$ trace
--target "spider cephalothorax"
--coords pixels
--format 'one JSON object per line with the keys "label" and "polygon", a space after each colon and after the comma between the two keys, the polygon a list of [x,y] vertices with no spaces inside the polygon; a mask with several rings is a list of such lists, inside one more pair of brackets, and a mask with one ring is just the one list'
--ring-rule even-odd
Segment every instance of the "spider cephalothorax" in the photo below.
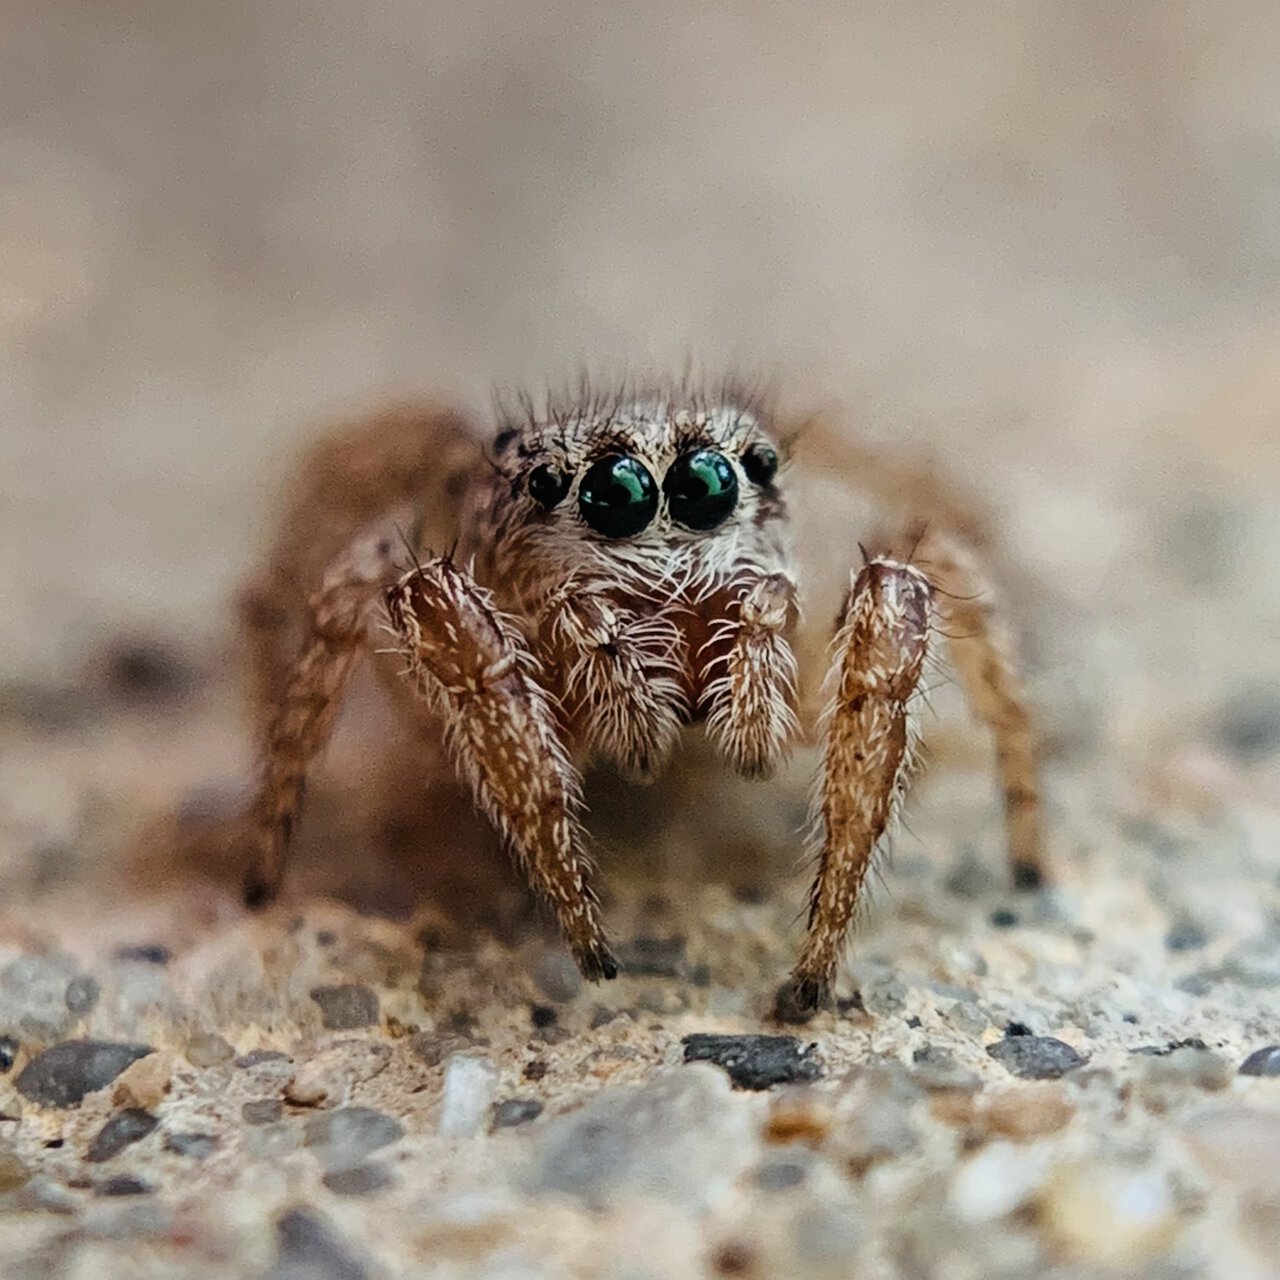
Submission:
{"label": "spider cephalothorax", "polygon": [[[642,780],[662,769],[683,727],[698,721],[731,764],[748,777],[769,774],[801,730],[792,645],[797,591],[779,463],[783,436],[749,397],[641,394],[572,401],[504,420],[486,448],[459,416],[424,410],[388,415],[321,447],[313,458],[269,577],[247,595],[269,728],[255,821],[257,857],[248,897],[262,902],[276,891],[307,765],[328,735],[354,663],[382,616],[421,710],[437,727],[461,776],[555,915],[581,967],[593,979],[617,973],[589,882],[580,817],[580,766],[595,754]],[[826,997],[867,870],[904,787],[916,737],[912,711],[940,613],[952,622],[952,659],[977,708],[996,733],[1014,859],[1023,879],[1039,878],[1040,856],[1034,757],[1024,704],[979,575],[963,544],[936,522],[916,550],[929,576],[902,555],[866,556],[852,576],[836,629],[827,708],[813,727],[823,747],[814,821],[819,859],[805,947],[777,1010],[801,1017]],[[279,643],[291,611],[273,606],[281,578],[311,577],[300,651],[287,661]],[[416,557],[405,569],[397,529],[413,529]]]}

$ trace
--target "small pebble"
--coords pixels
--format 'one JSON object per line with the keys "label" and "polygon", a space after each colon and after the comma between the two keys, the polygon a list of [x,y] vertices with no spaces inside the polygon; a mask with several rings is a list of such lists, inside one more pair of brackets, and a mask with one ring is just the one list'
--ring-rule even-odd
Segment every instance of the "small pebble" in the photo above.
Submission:
{"label": "small pebble", "polygon": [[62,1042],[48,1049],[28,1063],[16,1080],[17,1089],[25,1098],[44,1106],[63,1108],[77,1106],[87,1094],[107,1086],[128,1067],[154,1051],[147,1045],[84,1040]]}
{"label": "small pebble", "polygon": [[683,1037],[684,1062],[708,1061],[722,1068],[738,1089],[763,1090],[778,1084],[810,1082],[821,1077],[823,1071],[815,1055],[815,1044],[804,1045],[794,1036],[730,1035],[696,1033]]}
{"label": "small pebble", "polygon": [[394,1174],[382,1165],[364,1165],[349,1169],[330,1170],[322,1176],[323,1185],[335,1194],[347,1196],[360,1196],[375,1193],[393,1186],[396,1181]]}
{"label": "small pebble", "polygon": [[186,1045],[185,1056],[190,1064],[199,1068],[207,1068],[223,1064],[233,1059],[235,1055],[234,1047],[222,1037],[214,1033],[201,1032],[192,1036]]}
{"label": "small pebble", "polygon": [[355,1168],[374,1152],[404,1137],[404,1127],[394,1118],[373,1108],[351,1105],[308,1120],[304,1133],[304,1142],[329,1170]]}
{"label": "small pebble", "polygon": [[127,1147],[145,1137],[156,1128],[158,1121],[150,1112],[137,1108],[127,1108],[112,1116],[92,1140],[85,1158],[88,1162],[96,1163],[104,1162],[116,1156]]}
{"label": "small pebble", "polygon": [[930,1045],[914,1051],[912,1077],[927,1090],[951,1090],[972,1091],[977,1089],[981,1082],[978,1075],[961,1064],[949,1050]]}
{"label": "small pebble", "polygon": [[533,970],[533,980],[546,999],[554,1003],[563,1003],[574,999],[583,989],[584,981],[577,966],[567,952],[558,948],[543,953],[535,964]]}
{"label": "small pebble", "polygon": [[990,913],[989,920],[993,927],[1003,929],[1015,928],[1019,923],[1017,913],[1007,908],[998,908]]}
{"label": "small pebble", "polygon": [[861,985],[859,991],[864,1008],[870,1014],[881,1017],[901,1013],[906,1005],[908,989],[905,983],[895,975],[885,974],[871,979]]}
{"label": "small pebble", "polygon": [[1252,764],[1280,751],[1280,686],[1262,685],[1232,697],[1223,710],[1218,728],[1218,737],[1221,744],[1240,760]]}
{"label": "small pebble", "polygon": [[147,1110],[154,1110],[164,1098],[170,1087],[174,1062],[172,1054],[164,1051],[150,1054],[128,1066],[118,1078],[112,1096],[116,1105],[137,1107]]}
{"label": "small pebble", "polygon": [[1008,1035],[1003,1039],[987,1046],[986,1053],[1014,1075],[1026,1079],[1056,1079],[1084,1064],[1087,1059],[1078,1054],[1076,1050],[1061,1040],[1052,1037],[1027,1035]]}
{"label": "small pebble", "polygon": [[115,950],[114,957],[117,961],[161,965],[168,964],[171,958],[170,949],[158,944],[123,945]]}
{"label": "small pebble", "polygon": [[9,1145],[0,1143],[0,1193],[12,1191],[27,1184],[32,1176],[31,1171],[25,1163]]}
{"label": "small pebble", "polygon": [[989,1018],[975,1002],[957,1001],[943,1012],[942,1017],[947,1024],[963,1034],[975,1038],[981,1035],[990,1024]]}
{"label": "small pebble", "polygon": [[12,1068],[17,1057],[20,1047],[19,1041],[13,1036],[0,1036],[0,1074],[8,1073]]}
{"label": "small pebble", "polygon": [[82,1016],[95,1008],[100,998],[100,984],[90,975],[78,975],[70,980],[66,987],[64,998],[68,1011],[77,1016]]}
{"label": "small pebble", "polygon": [[469,1054],[453,1054],[445,1064],[444,1088],[437,1132],[446,1137],[469,1137],[480,1133],[489,1117],[498,1081],[498,1070],[489,1059]]}
{"label": "small pebble", "polygon": [[535,1099],[523,1098],[512,1098],[496,1103],[493,1109],[492,1128],[496,1129],[517,1126],[536,1119],[544,1110],[543,1103]]}
{"label": "small pebble", "polygon": [[417,1032],[408,1039],[409,1049],[426,1065],[430,1067],[438,1066],[453,1054],[474,1048],[474,1043],[464,1035],[453,1032],[431,1031]]}
{"label": "small pebble", "polygon": [[802,1184],[808,1176],[809,1170],[807,1165],[794,1161],[774,1161],[763,1165],[756,1171],[753,1180],[756,1186],[765,1191],[779,1191],[792,1189]]}
{"label": "small pebble", "polygon": [[595,1030],[607,1025],[617,1019],[620,1015],[620,1011],[602,1006],[596,1006],[592,1011],[589,1025],[590,1029]]}
{"label": "small pebble", "polygon": [[1144,1045],[1136,1047],[1130,1050],[1131,1054],[1146,1056],[1168,1056],[1181,1049],[1193,1049],[1204,1050],[1208,1047],[1200,1037],[1192,1037],[1177,1041],[1170,1041],[1163,1044]]}
{"label": "small pebble", "polygon": [[262,1280],[367,1280],[369,1269],[334,1226],[313,1209],[301,1208],[288,1211],[276,1221],[277,1259]]}
{"label": "small pebble", "polygon": [[548,1071],[548,1065],[544,1060],[534,1059],[527,1063],[523,1069],[522,1074],[523,1078],[532,1082],[536,1082],[544,1079]]}
{"label": "small pebble", "polygon": [[243,1069],[251,1069],[267,1063],[286,1063],[290,1061],[289,1056],[282,1051],[266,1049],[257,1049],[249,1052],[235,1059],[234,1066]]}
{"label": "small pebble", "polygon": [[294,1151],[301,1145],[301,1138],[296,1127],[285,1122],[247,1128],[242,1135],[243,1149],[253,1158],[275,1162]]}
{"label": "small pebble", "polygon": [[330,986],[321,986],[312,990],[311,997],[320,1008],[322,1022],[325,1028],[331,1030],[349,1030],[376,1025],[380,1018],[380,1005],[376,993],[366,986],[355,984],[342,984]]}
{"label": "small pebble", "polygon": [[1271,1045],[1254,1051],[1244,1061],[1238,1070],[1241,1075],[1267,1078],[1280,1077],[1280,1045]]}
{"label": "small pebble", "polygon": [[21,1037],[29,1037],[47,1042],[65,1035],[74,1024],[75,1016],[68,1007],[66,999],[68,984],[77,974],[71,960],[57,956],[24,955],[13,959],[0,970],[0,1030]]}
{"label": "small pebble", "polygon": [[262,1099],[246,1102],[241,1109],[242,1118],[246,1124],[258,1126],[272,1124],[280,1120],[283,1114],[283,1103],[278,1099]]}
{"label": "small pebble", "polygon": [[206,1160],[220,1147],[220,1140],[217,1135],[198,1132],[172,1132],[166,1135],[163,1146],[165,1150],[197,1160]]}
{"label": "small pebble", "polygon": [[533,1005],[530,1014],[532,1025],[537,1029],[545,1029],[554,1026],[558,1020],[558,1014],[556,1008],[546,1005]]}
{"label": "small pebble", "polygon": [[1208,935],[1204,928],[1194,921],[1184,920],[1174,925],[1165,935],[1164,944],[1167,949],[1174,952],[1181,952],[1202,949],[1208,941]]}
{"label": "small pebble", "polygon": [[150,1194],[153,1189],[149,1183],[133,1175],[118,1175],[97,1184],[95,1190],[97,1195],[105,1197],[126,1197]]}
{"label": "small pebble", "polygon": [[1037,1200],[1037,1216],[1047,1236],[1068,1260],[1091,1267],[1132,1274],[1146,1262],[1165,1254],[1178,1235],[1179,1227],[1173,1198],[1165,1178],[1154,1170],[1079,1165],[1058,1170]]}

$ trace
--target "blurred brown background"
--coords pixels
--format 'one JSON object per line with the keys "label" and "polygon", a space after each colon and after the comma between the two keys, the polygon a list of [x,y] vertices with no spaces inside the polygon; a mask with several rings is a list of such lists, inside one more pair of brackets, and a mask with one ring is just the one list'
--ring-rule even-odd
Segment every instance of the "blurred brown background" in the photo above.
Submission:
{"label": "blurred brown background", "polygon": [[585,365],[764,369],[799,399],[843,401],[853,430],[922,447],[1005,509],[1012,555],[1047,589],[1039,663],[1093,683],[1138,723],[1189,701],[1198,712],[1276,672],[1280,368],[1280,9],[1270,3],[762,3],[423,2],[0,0],[0,677],[21,688],[73,680],[107,635],[155,633],[200,656],[228,638],[227,594],[258,546],[290,455],[327,415],[421,388],[485,406],[492,386],[539,386]]}

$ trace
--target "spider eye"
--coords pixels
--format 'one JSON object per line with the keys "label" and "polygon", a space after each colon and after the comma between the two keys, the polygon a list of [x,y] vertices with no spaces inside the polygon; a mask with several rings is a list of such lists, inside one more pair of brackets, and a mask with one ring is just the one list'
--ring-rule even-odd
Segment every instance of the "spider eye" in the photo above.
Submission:
{"label": "spider eye", "polygon": [[544,508],[549,510],[557,505],[564,497],[568,491],[571,481],[570,477],[556,468],[548,465],[540,465],[530,473],[527,484],[529,495]]}
{"label": "spider eye", "polygon": [[721,524],[732,512],[738,500],[738,483],[736,475],[727,458],[719,451],[703,448],[686,453],[677,458],[666,474],[663,486],[673,519],[686,527],[697,530],[710,530]]}
{"label": "spider eye", "polygon": [[644,529],[654,517],[658,504],[657,487],[651,474],[639,460],[628,455],[616,454],[600,458],[585,472],[579,488],[579,509],[584,520],[593,529],[611,538],[621,538],[633,535]]}
{"label": "spider eye", "polygon": [[778,455],[772,446],[761,441],[752,445],[743,455],[742,464],[747,477],[755,484],[762,487],[769,485],[776,474],[778,466]]}

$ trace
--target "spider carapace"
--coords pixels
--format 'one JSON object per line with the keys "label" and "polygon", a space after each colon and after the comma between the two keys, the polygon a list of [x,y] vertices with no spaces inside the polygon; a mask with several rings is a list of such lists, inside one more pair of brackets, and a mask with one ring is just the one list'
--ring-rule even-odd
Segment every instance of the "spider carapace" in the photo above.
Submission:
{"label": "spider carapace", "polygon": [[548,903],[581,970],[592,980],[617,974],[584,854],[580,770],[593,755],[642,780],[662,771],[683,728],[700,722],[713,745],[744,776],[768,776],[802,732],[816,735],[822,753],[812,823],[817,862],[802,953],[774,1008],[781,1018],[802,1018],[826,1000],[869,868],[900,801],[913,760],[922,672],[939,636],[976,711],[994,733],[1016,880],[1038,883],[1042,860],[1034,739],[1008,641],[976,560],[972,522],[930,479],[887,464],[828,429],[816,432],[824,467],[923,508],[924,532],[890,539],[855,561],[835,628],[821,714],[800,716],[793,640],[799,585],[789,535],[783,455],[793,437],[755,399],[730,393],[585,395],[504,416],[488,441],[460,414],[424,405],[357,422],[313,450],[301,470],[268,565],[243,595],[263,712],[261,773],[252,815],[253,862],[245,898],[257,905],[277,894],[308,767],[328,738],[360,655],[390,648],[407,713],[428,719],[474,801],[498,831],[534,890]]}

